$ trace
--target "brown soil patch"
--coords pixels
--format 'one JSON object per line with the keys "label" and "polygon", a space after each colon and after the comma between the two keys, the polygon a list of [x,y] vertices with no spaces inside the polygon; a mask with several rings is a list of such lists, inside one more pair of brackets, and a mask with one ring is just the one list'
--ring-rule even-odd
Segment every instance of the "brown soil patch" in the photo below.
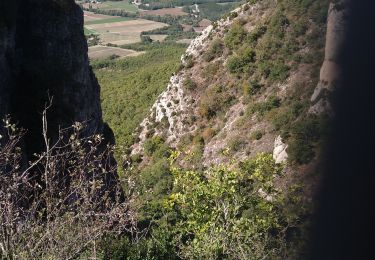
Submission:
{"label": "brown soil patch", "polygon": [[166,8],[154,10],[151,10],[143,11],[139,14],[144,15],[162,16],[168,15],[175,16],[182,16],[189,15],[181,10],[183,9],[178,7],[177,7],[175,8]]}
{"label": "brown soil patch", "polygon": [[116,55],[122,57],[137,56],[145,52],[139,52],[132,50],[124,49],[115,47],[103,46],[98,45],[96,46],[89,47],[88,54],[90,59],[95,59],[106,58],[112,55]]}

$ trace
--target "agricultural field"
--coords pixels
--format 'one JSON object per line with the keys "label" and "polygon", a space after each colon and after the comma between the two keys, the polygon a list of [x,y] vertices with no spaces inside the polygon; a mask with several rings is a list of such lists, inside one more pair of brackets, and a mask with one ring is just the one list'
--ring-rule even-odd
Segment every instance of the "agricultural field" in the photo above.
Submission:
{"label": "agricultural field", "polygon": [[[135,43],[140,41],[140,34],[144,31],[148,31],[160,28],[167,26],[167,24],[143,19],[134,19],[126,17],[111,16],[107,15],[100,14],[96,14],[92,12],[84,11],[85,29],[85,34],[94,34],[98,35],[102,44],[112,44],[121,45]],[[166,36],[159,35],[154,37],[154,40],[163,40]]]}
{"label": "agricultural field", "polygon": [[132,20],[117,22],[87,25],[85,26],[87,29],[95,31],[99,35],[102,44],[106,44],[110,43],[112,44],[121,45],[139,42],[141,32],[148,31],[160,28],[167,26],[167,24],[152,21],[143,19],[135,19],[137,20]]}
{"label": "agricultural field", "polygon": [[104,46],[97,45],[95,46],[89,47],[89,58],[92,59],[98,59],[107,58],[113,55],[115,55],[121,58],[126,57],[132,57],[140,55],[144,53],[145,52],[139,52],[132,50],[125,49],[116,47]]}
{"label": "agricultural field", "polygon": [[109,18],[101,19],[89,21],[85,22],[86,27],[88,25],[100,24],[109,23],[111,23],[125,21],[133,20],[131,19],[133,18],[123,17],[111,17]]}
{"label": "agricultural field", "polygon": [[[84,27],[85,35],[90,36],[93,40],[89,42],[90,46],[89,53],[89,57],[93,59],[106,58],[112,55],[123,57],[129,56],[128,51],[109,47],[105,45],[127,45],[141,42],[143,39],[140,34],[146,35],[154,41],[162,42],[166,40],[185,44],[205,29],[211,22],[210,18],[213,16],[218,16],[234,3],[219,5],[213,3],[199,4],[199,10],[187,0],[185,7],[174,5],[164,7],[164,8],[152,10],[148,8],[142,10],[127,1],[107,1],[102,3],[81,3],[84,9]],[[215,12],[209,12],[212,8]],[[93,45],[99,45],[102,47],[96,47]],[[179,28],[176,24],[182,25]]]}
{"label": "agricultural field", "polygon": [[83,4],[84,9],[85,8],[88,8],[106,10],[122,10],[128,12],[136,13],[138,11],[138,7],[134,5],[129,3],[129,1],[105,1],[107,2],[99,3],[87,3]]}
{"label": "agricultural field", "polygon": [[146,35],[148,36],[154,41],[159,41],[161,42],[165,40],[168,36],[169,35],[165,35],[159,34],[161,35],[157,34],[153,34],[155,35]]}
{"label": "agricultural field", "polygon": [[141,17],[143,15],[164,16],[166,15],[177,16],[185,16],[189,14],[185,12],[184,12],[181,7],[177,7],[173,8],[166,8],[153,10],[149,10],[141,11],[140,13]]}
{"label": "agricultural field", "polygon": [[113,16],[101,14],[96,14],[92,12],[86,11],[84,11],[84,22],[86,23],[88,22],[101,20],[113,18]]}

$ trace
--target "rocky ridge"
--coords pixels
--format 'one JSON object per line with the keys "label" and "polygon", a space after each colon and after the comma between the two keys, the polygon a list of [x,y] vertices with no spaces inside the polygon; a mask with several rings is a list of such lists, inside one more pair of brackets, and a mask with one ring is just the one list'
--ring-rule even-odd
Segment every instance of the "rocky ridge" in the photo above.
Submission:
{"label": "rocky ridge", "polygon": [[[275,14],[276,3],[269,1],[264,1],[253,5],[246,4],[231,12],[227,18],[221,20],[209,27],[198,37],[192,41],[185,54],[181,59],[183,68],[175,75],[171,76],[171,81],[167,88],[160,96],[150,111],[150,115],[142,122],[138,141],[133,147],[132,154],[141,153],[144,142],[149,138],[155,135],[164,136],[169,146],[180,149],[183,142],[188,154],[193,150],[192,139],[186,144],[186,137],[200,133],[204,139],[202,155],[202,163],[206,166],[224,163],[235,158],[239,160],[251,157],[260,152],[271,152],[278,163],[286,162],[289,158],[288,153],[289,145],[284,139],[282,131],[276,129],[271,120],[259,119],[259,115],[255,114],[249,117],[246,127],[241,126],[244,120],[244,113],[249,110],[243,95],[229,88],[227,95],[232,96],[235,100],[225,109],[225,113],[215,120],[207,120],[203,118],[201,110],[202,103],[209,99],[210,90],[220,85],[231,86],[241,84],[241,80],[230,75],[226,68],[231,54],[223,45],[221,54],[207,62],[204,57],[216,40],[223,41],[234,23],[240,23],[247,33],[255,32],[260,24],[268,23]],[[262,77],[259,84],[268,85],[261,94],[256,95],[252,102],[256,104],[265,103],[271,96],[276,96],[281,103],[289,102],[293,93],[301,93],[297,100],[307,105],[306,113],[318,115],[329,113],[329,97],[328,93],[334,91],[334,86],[340,77],[338,57],[345,33],[344,9],[335,8],[335,4],[331,3],[328,10],[327,29],[320,27],[326,34],[325,44],[314,49],[307,44],[294,52],[299,56],[308,55],[318,56],[318,50],[326,55],[322,63],[301,62],[291,67],[288,78],[281,82],[269,83]],[[205,71],[216,66],[219,72],[210,76],[204,75]],[[196,85],[195,90],[190,90],[185,86],[187,79],[193,81]],[[306,34],[313,34],[313,29],[319,26],[311,22],[311,29],[307,29]],[[313,75],[317,73],[320,67],[320,76],[316,79]],[[287,29],[285,33],[290,33],[291,29]],[[290,108],[286,106],[280,111]]]}

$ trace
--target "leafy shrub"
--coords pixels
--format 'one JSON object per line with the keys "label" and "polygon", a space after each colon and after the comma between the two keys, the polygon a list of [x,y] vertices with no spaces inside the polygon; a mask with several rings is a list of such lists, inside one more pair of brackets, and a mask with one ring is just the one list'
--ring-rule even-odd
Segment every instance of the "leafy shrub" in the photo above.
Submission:
{"label": "leafy shrub", "polygon": [[191,91],[195,90],[197,86],[195,82],[189,77],[188,77],[184,80],[183,85],[187,90]]}
{"label": "leafy shrub", "polygon": [[254,131],[251,135],[251,139],[256,140],[260,140],[263,136],[263,131],[259,130]]}
{"label": "leafy shrub", "polygon": [[233,56],[228,59],[227,66],[230,72],[233,73],[237,73],[248,72],[249,70],[252,66],[255,61],[256,55],[255,51],[252,48],[248,47],[247,48],[241,49],[239,53],[238,54]]}
{"label": "leafy shrub", "polygon": [[252,113],[250,114],[257,112],[261,115],[264,115],[264,113],[280,106],[281,99],[276,96],[272,96],[267,99],[267,100],[263,102],[259,102],[252,105],[248,107],[248,113]]}
{"label": "leafy shrub", "polygon": [[192,56],[190,55],[189,55],[185,57],[185,66],[186,68],[190,68],[194,66],[194,61]]}
{"label": "leafy shrub", "polygon": [[306,109],[308,105],[308,104],[298,101],[292,100],[292,102],[287,103],[283,109],[277,111],[272,115],[270,115],[275,130],[279,130],[282,129],[288,131],[292,122],[294,122]]}
{"label": "leafy shrub", "polygon": [[303,139],[296,138],[291,140],[288,144],[287,153],[288,151],[288,157],[290,161],[299,164],[305,164],[309,162],[314,158],[315,154],[314,149],[313,151],[314,146],[309,142],[307,142]]}
{"label": "leafy shrub", "polygon": [[282,81],[288,78],[289,74],[290,67],[280,62],[276,62],[270,69],[270,71],[268,77],[271,81]]}
{"label": "leafy shrub", "polygon": [[246,40],[251,44],[255,44],[259,38],[265,34],[267,30],[267,27],[263,25],[262,26],[258,26],[255,28],[253,30],[247,37]]}
{"label": "leafy shrub", "polygon": [[213,78],[214,75],[216,75],[220,67],[220,62],[212,62],[214,63],[210,63],[203,69],[202,74],[202,76],[207,79],[209,79]]}
{"label": "leafy shrub", "polygon": [[219,56],[223,53],[223,46],[224,48],[222,41],[218,39],[214,39],[216,40],[213,40],[210,46],[207,51],[203,54],[203,59],[208,62]]}
{"label": "leafy shrub", "polygon": [[224,40],[226,47],[228,47],[230,49],[234,49],[243,44],[243,42],[246,36],[246,32],[241,24],[237,22],[235,22],[231,27],[231,28],[226,35]]}
{"label": "leafy shrub", "polygon": [[229,96],[226,92],[224,87],[220,86],[215,86],[212,88],[208,89],[203,97],[201,98],[198,110],[199,115],[207,119],[210,119],[214,117],[219,113],[225,110],[231,104],[234,99],[234,96],[230,95]]}
{"label": "leafy shrub", "polygon": [[243,95],[246,97],[251,96],[255,94],[262,88],[262,84],[260,84],[258,80],[254,79],[256,80],[249,80],[249,82],[244,84],[243,87]]}
{"label": "leafy shrub", "polygon": [[300,20],[294,23],[293,26],[293,33],[294,37],[297,37],[305,34],[308,28],[308,26],[305,20],[304,19],[300,19]]}
{"label": "leafy shrub", "polygon": [[[293,223],[296,219],[292,217],[287,218],[280,210],[283,206],[281,194],[274,188],[274,178],[281,174],[281,169],[268,154],[261,154],[252,160],[241,163],[241,170],[229,170],[232,168],[223,166],[210,169],[204,172],[190,171],[184,171],[174,168],[172,170],[175,180],[174,191],[165,202],[166,207],[178,213],[182,217],[176,221],[176,239],[179,250],[183,258],[188,259],[250,259],[275,258],[284,251],[285,237],[278,235],[287,225]],[[264,191],[263,195],[259,194],[259,190]]]}
{"label": "leafy shrub", "polygon": [[230,151],[237,152],[241,150],[245,147],[246,143],[245,142],[242,138],[238,137],[235,137],[231,139],[228,144],[228,149],[229,147]]}
{"label": "leafy shrub", "polygon": [[290,23],[288,19],[285,15],[281,10],[278,10],[271,18],[270,22],[268,27],[271,34],[275,37],[280,38],[284,38],[285,33],[286,29],[289,24]]}
{"label": "leafy shrub", "polygon": [[291,136],[289,144],[287,151],[289,156],[290,161],[299,164],[304,164],[308,163],[312,159],[313,159],[315,154],[314,149],[314,144],[321,138],[323,131],[325,127],[323,120],[315,116],[309,116],[297,122],[292,126],[290,130]]}
{"label": "leafy shrub", "polygon": [[241,60],[240,57],[237,56],[233,56],[228,59],[227,66],[230,72],[233,73],[241,73],[243,69],[243,65]]}
{"label": "leafy shrub", "polygon": [[164,157],[168,157],[169,151],[168,152],[168,148],[165,144],[165,143],[164,139],[159,136],[155,136],[151,138],[146,140],[144,144],[144,150],[146,155],[151,156],[155,154],[156,154],[158,158]]}

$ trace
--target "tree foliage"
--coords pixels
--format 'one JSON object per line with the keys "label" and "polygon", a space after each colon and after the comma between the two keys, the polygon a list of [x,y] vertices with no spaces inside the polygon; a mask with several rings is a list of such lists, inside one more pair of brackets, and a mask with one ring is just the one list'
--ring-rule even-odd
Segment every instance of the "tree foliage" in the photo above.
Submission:
{"label": "tree foliage", "polygon": [[193,171],[185,171],[172,167],[172,173],[174,177],[174,191],[165,202],[166,207],[176,212],[179,217],[176,224],[175,231],[182,259],[260,259],[277,257],[282,255],[286,241],[282,234],[286,224],[285,217],[282,213],[283,199],[281,192],[275,186],[275,179],[282,174],[280,165],[276,164],[270,154],[260,154],[255,158],[242,164],[241,170],[225,166],[218,166],[203,172]]}

